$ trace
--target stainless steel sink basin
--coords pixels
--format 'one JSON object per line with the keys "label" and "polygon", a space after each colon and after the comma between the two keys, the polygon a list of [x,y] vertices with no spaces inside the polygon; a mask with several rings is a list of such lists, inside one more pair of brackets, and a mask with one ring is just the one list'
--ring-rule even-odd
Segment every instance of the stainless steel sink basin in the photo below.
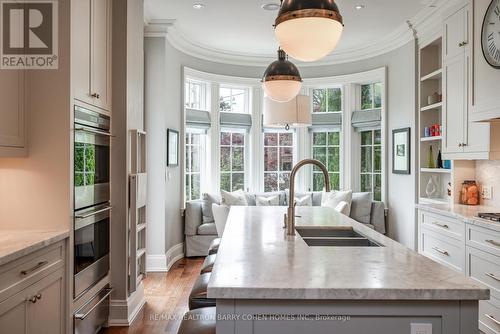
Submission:
{"label": "stainless steel sink basin", "polygon": [[322,247],[381,247],[381,245],[369,239],[363,235],[355,231],[351,228],[346,227],[338,228],[325,228],[303,227],[297,227],[296,229],[297,233],[301,236],[308,246],[315,247],[315,246]]}

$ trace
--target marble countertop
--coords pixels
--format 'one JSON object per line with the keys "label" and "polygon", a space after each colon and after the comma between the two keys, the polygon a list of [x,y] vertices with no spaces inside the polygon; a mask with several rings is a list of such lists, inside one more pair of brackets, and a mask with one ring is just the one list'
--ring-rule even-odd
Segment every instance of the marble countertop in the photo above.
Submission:
{"label": "marble countertop", "polygon": [[300,235],[288,236],[283,228],[283,216],[286,211],[286,207],[232,207],[229,216],[208,287],[208,297],[222,299],[275,299],[414,300],[476,300],[489,299],[489,290],[462,275],[417,253],[332,209],[317,207],[297,207],[296,214],[302,217],[296,219],[296,226],[312,226],[319,228],[350,227],[385,247],[309,247]]}
{"label": "marble countertop", "polygon": [[453,218],[462,220],[467,223],[491,229],[500,232],[500,223],[484,219],[478,217],[478,213],[500,213],[500,208],[489,206],[485,206],[481,205],[477,206],[469,206],[457,204],[417,204],[416,206],[418,209],[433,213],[444,215]]}
{"label": "marble countertop", "polygon": [[0,230],[0,265],[10,262],[28,254],[67,238],[69,237],[69,230]]}

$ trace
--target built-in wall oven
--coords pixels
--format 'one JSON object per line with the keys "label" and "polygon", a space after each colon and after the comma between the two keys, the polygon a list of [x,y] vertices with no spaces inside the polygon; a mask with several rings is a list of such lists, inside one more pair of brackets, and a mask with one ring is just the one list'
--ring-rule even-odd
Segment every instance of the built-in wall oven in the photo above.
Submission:
{"label": "built-in wall oven", "polygon": [[110,188],[109,184],[110,178],[110,117],[96,112],[75,106],[74,147],[74,204],[75,208],[74,219],[74,299],[78,298],[97,283],[101,279],[106,276],[110,268],[110,259],[109,255],[110,247]]}

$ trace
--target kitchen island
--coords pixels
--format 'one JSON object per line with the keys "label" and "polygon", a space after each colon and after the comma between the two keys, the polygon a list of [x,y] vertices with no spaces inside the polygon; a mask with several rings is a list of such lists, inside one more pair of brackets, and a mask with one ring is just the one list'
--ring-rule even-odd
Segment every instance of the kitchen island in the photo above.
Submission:
{"label": "kitchen island", "polygon": [[432,334],[467,334],[478,333],[478,300],[489,299],[489,289],[415,252],[332,209],[317,207],[297,207],[296,236],[288,236],[283,228],[283,217],[286,207],[232,207],[229,216],[208,287],[208,297],[217,299],[217,333],[316,333],[361,334],[413,333],[410,328],[418,329],[432,326]]}

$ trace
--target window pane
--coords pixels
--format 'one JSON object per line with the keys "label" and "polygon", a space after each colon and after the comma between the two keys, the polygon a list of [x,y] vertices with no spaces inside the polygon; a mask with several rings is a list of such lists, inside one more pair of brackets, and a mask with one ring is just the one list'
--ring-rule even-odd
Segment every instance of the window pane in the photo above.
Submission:
{"label": "window pane", "polygon": [[375,175],[374,194],[374,200],[379,201],[383,200],[382,199],[381,191],[382,181],[382,176],[381,174],[377,174]]}
{"label": "window pane", "polygon": [[186,198],[188,201],[191,200],[192,200],[191,195],[191,186],[190,188],[191,175],[186,175],[185,180]]}
{"label": "window pane", "polygon": [[280,173],[279,176],[279,190],[284,190],[289,188],[289,180],[290,174],[288,173]]}
{"label": "window pane", "polygon": [[278,174],[276,173],[265,173],[264,178],[264,191],[266,192],[270,192],[277,191],[278,189]]}
{"label": "window pane", "polygon": [[231,171],[231,151],[230,147],[221,147],[220,156],[221,161],[220,168],[222,172],[227,172]]}
{"label": "window pane", "polygon": [[194,174],[193,176],[192,174],[191,189],[191,200],[198,199],[200,198],[200,174]]}
{"label": "window pane", "polygon": [[328,166],[328,171],[333,172],[339,172],[340,170],[340,148],[338,147],[329,147],[328,150],[328,161],[327,168]]}
{"label": "window pane", "polygon": [[374,84],[374,107],[377,108],[381,108],[382,104],[382,87],[381,83],[378,83]]}
{"label": "window pane", "polygon": [[314,89],[313,92],[313,112],[326,112],[326,90],[324,89]]}
{"label": "window pane", "polygon": [[370,174],[362,174],[361,177],[361,191],[364,192],[372,192],[372,175]]}
{"label": "window pane", "polygon": [[274,147],[268,147],[264,148],[264,170],[267,171],[277,171],[278,165],[278,149]]}
{"label": "window pane", "polygon": [[[232,171],[244,171],[244,148],[240,147],[233,147],[232,154],[232,160],[233,162],[232,167]],[[234,188],[234,183],[233,186]]]}
{"label": "window pane", "polygon": [[191,134],[188,132],[186,132],[185,137],[185,144],[188,145],[191,143],[190,137],[191,139]]}
{"label": "window pane", "polygon": [[340,145],[340,132],[329,132],[328,135],[328,145]]}
{"label": "window pane", "polygon": [[382,170],[381,152],[381,148],[380,146],[376,146],[375,148],[374,146],[374,172],[376,172],[380,173]]}
{"label": "window pane", "polygon": [[235,145],[239,145],[243,146],[244,144],[244,134],[242,133],[233,133],[232,136],[232,144]]}
{"label": "window pane", "polygon": [[279,136],[280,146],[293,146],[293,134],[291,133],[280,133]]}
{"label": "window pane", "polygon": [[372,131],[364,131],[366,132],[361,132],[361,145],[371,145],[372,143]]}
{"label": "window pane", "polygon": [[231,143],[231,133],[226,132],[222,132],[221,135],[221,140],[220,144],[223,145],[230,145]]}
{"label": "window pane", "polygon": [[373,85],[370,84],[366,85],[362,85],[361,88],[361,109],[363,110],[372,108],[372,103],[373,99],[372,92],[372,86]]}
{"label": "window pane", "polygon": [[200,157],[199,146],[192,146],[191,149],[191,171],[194,172],[199,172],[200,170]]}
{"label": "window pane", "polygon": [[199,134],[191,134],[191,144],[194,145],[200,145],[200,140],[201,135]]}
{"label": "window pane", "polygon": [[[326,166],[327,162],[326,151],[327,150],[326,147],[314,147],[313,150],[313,158],[320,161],[322,163]],[[320,171],[320,169],[318,167],[314,166],[314,171]]]}
{"label": "window pane", "polygon": [[374,143],[377,144],[381,144],[381,130],[375,130],[374,133]]}
{"label": "window pane", "polygon": [[340,188],[340,174],[338,173],[330,173],[330,186],[332,190],[339,190]]}
{"label": "window pane", "polygon": [[221,180],[220,185],[221,189],[227,191],[231,191],[231,187],[230,183],[231,179],[231,174],[229,173],[221,173]]}
{"label": "window pane", "polygon": [[371,147],[361,147],[361,172],[363,173],[372,172],[372,154]]}
{"label": "window pane", "polygon": [[277,146],[278,144],[278,133],[265,133],[264,136],[264,145],[267,146]]}
{"label": "window pane", "polygon": [[330,88],[332,89],[328,89],[328,111],[331,112],[338,112],[342,110],[342,104],[341,99],[342,95],[341,90],[340,88]]}
{"label": "window pane", "polygon": [[280,148],[280,170],[283,171],[291,171],[293,167],[293,148],[289,148],[285,147],[286,148]]}
{"label": "window pane", "polygon": [[231,191],[242,190],[244,190],[244,173],[233,173],[232,176],[232,187]]}
{"label": "window pane", "polygon": [[243,113],[245,112],[245,92],[246,91],[242,90],[233,89],[232,92],[232,112]]}
{"label": "window pane", "polygon": [[313,145],[326,145],[326,133],[324,132],[314,132],[313,135]]}

